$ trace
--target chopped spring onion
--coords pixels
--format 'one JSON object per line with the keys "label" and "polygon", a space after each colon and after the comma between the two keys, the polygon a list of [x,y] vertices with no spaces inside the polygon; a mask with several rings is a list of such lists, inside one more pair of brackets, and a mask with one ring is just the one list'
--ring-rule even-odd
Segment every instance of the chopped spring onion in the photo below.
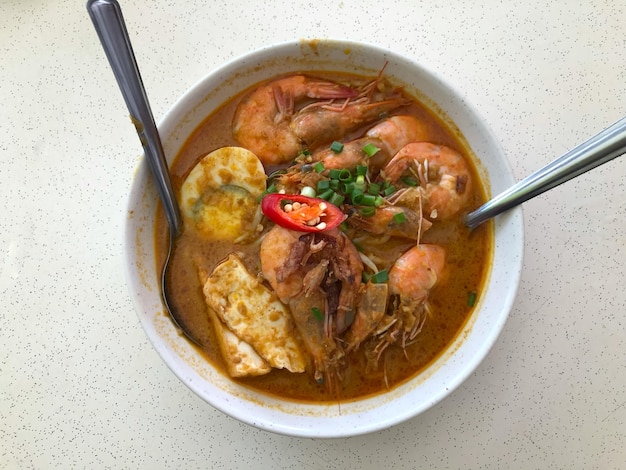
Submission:
{"label": "chopped spring onion", "polygon": [[340,142],[334,141],[331,145],[329,149],[335,153],[341,153],[344,147],[344,145]]}
{"label": "chopped spring onion", "polygon": [[331,188],[330,183],[332,182],[329,180],[320,180],[317,185],[317,190],[318,192],[322,192],[326,190]]}
{"label": "chopped spring onion", "polygon": [[[311,170],[321,173],[327,170],[327,176],[322,177],[314,187],[305,187],[301,190],[301,194],[326,200],[337,206],[342,205],[347,198],[349,203],[359,207],[361,214],[366,217],[373,216],[376,208],[382,206],[385,202],[385,198],[396,191],[396,187],[388,181],[376,182],[370,182],[368,178],[368,165],[359,165],[353,170],[345,168],[341,169],[337,168],[326,169],[321,161],[311,166]],[[400,214],[395,217],[395,223],[405,222],[404,214]],[[372,144],[373,150],[377,150]]]}
{"label": "chopped spring onion", "polygon": [[393,217],[393,221],[396,223],[402,223],[406,222],[406,217],[404,212],[398,212],[400,213],[396,213]]}
{"label": "chopped spring onion", "polygon": [[335,192],[333,192],[328,199],[328,201],[336,206],[340,206],[344,202],[345,198],[344,196]]}
{"label": "chopped spring onion", "polygon": [[375,155],[380,149],[371,143],[367,143],[362,149],[365,154],[369,157],[371,157]]}
{"label": "chopped spring onion", "polygon": [[326,200],[329,200],[332,196],[333,194],[337,194],[331,189],[327,189],[318,195],[318,198]]}
{"label": "chopped spring onion", "polygon": [[364,194],[362,190],[358,188],[355,188],[354,190],[349,193],[351,200],[352,198],[352,203],[356,205],[361,205],[363,200]]}
{"label": "chopped spring onion", "polygon": [[265,195],[275,193],[278,191],[276,186],[273,182],[258,198],[258,201],[260,201]]}
{"label": "chopped spring onion", "polygon": [[351,195],[357,188],[355,182],[347,182],[349,183],[344,183],[340,185],[341,190],[344,194]]}
{"label": "chopped spring onion", "polygon": [[339,175],[339,181],[344,182],[349,182],[354,180],[354,178],[350,170],[346,169],[342,169]]}
{"label": "chopped spring onion", "polygon": [[388,271],[386,270],[381,270],[373,275],[370,279],[371,282],[375,284],[387,282],[389,279]]}
{"label": "chopped spring onion", "polygon": [[475,291],[471,291],[470,293],[469,291],[467,302],[468,307],[473,307],[475,304],[477,298],[477,294]]}
{"label": "chopped spring onion", "polygon": [[396,191],[396,189],[394,185],[390,185],[382,191],[384,196],[388,196],[392,194]]}
{"label": "chopped spring onion", "polygon": [[407,186],[416,187],[418,186],[418,181],[413,178],[409,177],[405,177],[401,179]]}
{"label": "chopped spring onion", "polygon": [[376,210],[375,207],[371,206],[365,206],[360,209],[360,211],[361,215],[365,217],[370,217],[374,215]]}
{"label": "chopped spring onion", "polygon": [[374,206],[376,201],[376,196],[369,194],[363,194],[360,201],[360,204],[366,206]]}
{"label": "chopped spring onion", "polygon": [[378,195],[379,194],[381,189],[381,185],[377,183],[370,183],[368,187],[367,193],[370,194],[374,195]]}
{"label": "chopped spring onion", "polygon": [[309,197],[316,197],[316,193],[317,194],[315,189],[309,186],[305,186],[301,189],[300,193],[301,195]]}
{"label": "chopped spring onion", "polygon": [[330,169],[328,175],[331,180],[339,180],[342,170],[338,169]]}
{"label": "chopped spring onion", "polygon": [[324,316],[320,309],[317,307],[312,307],[311,310],[311,312],[315,318],[319,321],[322,321],[324,318]]}

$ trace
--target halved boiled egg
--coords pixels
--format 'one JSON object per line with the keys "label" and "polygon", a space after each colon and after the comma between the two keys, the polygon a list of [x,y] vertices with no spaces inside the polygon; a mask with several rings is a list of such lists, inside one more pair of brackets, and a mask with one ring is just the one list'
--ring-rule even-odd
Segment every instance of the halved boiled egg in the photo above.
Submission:
{"label": "halved boiled egg", "polygon": [[266,189],[266,175],[262,164],[255,154],[241,147],[223,147],[208,154],[195,165],[185,180],[181,188],[181,209],[187,223],[191,223],[205,237],[214,239],[237,240],[255,232],[259,223],[261,215],[258,199]]}

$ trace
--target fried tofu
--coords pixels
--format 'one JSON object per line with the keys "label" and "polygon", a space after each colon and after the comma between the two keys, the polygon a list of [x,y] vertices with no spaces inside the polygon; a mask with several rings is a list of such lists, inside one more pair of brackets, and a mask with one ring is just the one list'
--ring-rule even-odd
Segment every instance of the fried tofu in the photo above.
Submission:
{"label": "fried tofu", "polygon": [[252,346],[239,338],[224,325],[213,310],[209,308],[208,313],[225,363],[230,376],[234,377],[255,376],[267,374],[272,370],[271,366],[262,358],[256,352]]}
{"label": "fried tofu", "polygon": [[266,287],[253,275],[249,273],[237,254],[231,254],[227,259],[216,267],[204,284],[203,291],[207,304],[232,333],[247,343],[273,368],[286,369],[292,372],[305,372],[306,359],[296,338],[296,330],[289,309]]}

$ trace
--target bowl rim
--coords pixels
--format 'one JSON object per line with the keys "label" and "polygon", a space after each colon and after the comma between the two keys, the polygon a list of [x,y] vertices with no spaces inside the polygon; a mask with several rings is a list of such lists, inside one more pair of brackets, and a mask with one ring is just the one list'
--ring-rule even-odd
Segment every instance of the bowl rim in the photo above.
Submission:
{"label": "bowl rim", "polygon": [[[481,344],[476,347],[469,361],[446,379],[445,387],[441,387],[426,400],[413,404],[412,408],[401,413],[377,413],[377,420],[371,420],[372,413],[350,413],[356,419],[344,419],[340,416],[322,416],[310,422],[304,417],[298,415],[298,420],[280,420],[284,415],[279,412],[256,418],[248,413],[257,408],[237,408],[233,403],[241,404],[236,400],[219,400],[207,395],[206,390],[196,376],[181,372],[177,352],[167,346],[146,315],[146,301],[139,291],[142,281],[137,279],[136,267],[131,261],[137,257],[137,237],[131,216],[127,217],[125,227],[125,257],[126,277],[139,320],[152,345],[172,372],[193,392],[215,408],[240,421],[256,427],[280,434],[301,437],[330,438],[356,436],[384,429],[412,418],[432,407],[448,396],[472,374],[488,354],[503,329],[516,297],[521,277],[524,246],[524,231],[522,209],[518,206],[492,222],[494,245],[497,245],[497,235],[504,230],[515,242],[513,259],[508,270],[508,286],[505,296],[501,300],[502,312],[494,317],[489,329],[483,334]],[[316,40],[316,47],[338,48],[360,50],[396,61],[415,69],[449,92],[453,103],[461,103],[464,112],[476,119],[477,132],[499,156],[503,179],[512,184],[514,180],[511,167],[495,136],[478,110],[452,85],[445,79],[413,58],[404,56],[374,44],[338,39]],[[197,103],[197,94],[212,80],[235,73],[242,65],[262,61],[264,57],[301,50],[303,46],[303,39],[270,44],[234,58],[210,71],[192,85],[171,107],[157,125],[160,132],[168,138],[179,123],[186,118]],[[138,182],[143,181],[150,186],[150,177],[145,158],[141,159],[132,183],[127,205],[127,214],[134,214],[138,202],[143,196],[143,189]],[[329,404],[319,404],[313,408],[327,408]],[[177,152],[170,152],[170,162]],[[379,399],[378,395],[362,401]],[[163,309],[152,302],[152,308]],[[498,247],[494,246],[493,258]],[[390,392],[398,393],[397,387]],[[156,264],[152,269],[157,270]]]}

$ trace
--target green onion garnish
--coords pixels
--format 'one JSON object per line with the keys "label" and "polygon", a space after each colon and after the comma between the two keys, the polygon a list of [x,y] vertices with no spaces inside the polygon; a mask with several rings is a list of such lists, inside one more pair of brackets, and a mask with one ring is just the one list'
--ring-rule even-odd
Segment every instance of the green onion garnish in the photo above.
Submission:
{"label": "green onion garnish", "polygon": [[367,143],[362,149],[365,154],[369,157],[371,157],[375,155],[380,149],[371,143]]}
{"label": "green onion garnish", "polygon": [[374,215],[376,210],[375,207],[371,206],[365,206],[360,209],[360,211],[361,215],[365,217],[370,217]]}
{"label": "green onion garnish", "polygon": [[376,196],[369,194],[363,194],[362,198],[361,196],[360,204],[366,206],[374,206],[376,201]]}
{"label": "green onion garnish", "polygon": [[374,284],[387,282],[389,279],[388,271],[386,270],[381,270],[373,275],[370,280]]}
{"label": "green onion garnish", "polygon": [[353,204],[356,205],[361,205],[364,195],[363,191],[357,188],[356,188],[349,194]]}
{"label": "green onion garnish", "polygon": [[345,198],[344,196],[335,192],[333,192],[331,196],[328,199],[329,202],[334,205],[339,206],[344,203]]}
{"label": "green onion garnish", "polygon": [[380,207],[383,204],[384,200],[381,196],[377,195],[378,196],[375,196],[374,206],[376,207]]}
{"label": "green onion garnish", "polygon": [[395,192],[396,190],[395,186],[394,185],[390,185],[382,191],[384,196],[388,196]]}
{"label": "green onion garnish", "polygon": [[471,291],[470,293],[469,291],[467,302],[468,307],[473,307],[475,304],[477,298],[477,294],[475,291]]}
{"label": "green onion garnish", "polygon": [[393,217],[393,221],[396,223],[402,223],[406,222],[406,217],[404,212],[398,212],[400,213],[396,213]]}
{"label": "green onion garnish", "polygon": [[335,192],[331,189],[327,189],[318,195],[318,198],[326,200],[329,200]]}
{"label": "green onion garnish", "polygon": [[355,171],[357,176],[365,176],[367,173],[368,167],[364,165],[357,165]]}
{"label": "green onion garnish", "polygon": [[328,180],[320,180],[317,184],[317,190],[318,192],[322,192],[325,190],[330,189],[330,181]]}
{"label": "green onion garnish", "polygon": [[401,180],[408,186],[414,187],[418,186],[418,182],[414,178],[406,177],[405,177]]}
{"label": "green onion garnish", "polygon": [[320,161],[315,164],[313,168],[318,173],[322,173],[325,169],[324,163]]}
{"label": "green onion garnish", "polygon": [[275,193],[278,191],[274,183],[273,183],[259,196],[258,196],[257,200],[260,202],[263,198],[265,195]]}
{"label": "green onion garnish", "polygon": [[376,195],[380,192],[381,188],[381,185],[377,183],[370,183],[367,192],[369,194]]}
{"label": "green onion garnish", "polygon": [[335,153],[341,153],[344,147],[344,146],[341,142],[335,141],[330,145],[330,150],[334,152]]}
{"label": "green onion garnish", "polygon": [[311,310],[311,312],[313,315],[318,321],[322,321],[324,318],[324,316],[320,309],[316,307],[312,307]]}
{"label": "green onion garnish", "polygon": [[355,182],[350,182],[346,183],[342,183],[340,186],[341,191],[345,194],[350,195],[354,192],[353,191],[357,189]]}
{"label": "green onion garnish", "polygon": [[329,171],[329,175],[328,175],[331,180],[339,180],[342,170],[336,169],[330,169]]}
{"label": "green onion garnish", "polygon": [[349,182],[354,180],[353,176],[350,171],[351,170],[346,169],[342,169],[340,172],[338,179],[343,182]]}

